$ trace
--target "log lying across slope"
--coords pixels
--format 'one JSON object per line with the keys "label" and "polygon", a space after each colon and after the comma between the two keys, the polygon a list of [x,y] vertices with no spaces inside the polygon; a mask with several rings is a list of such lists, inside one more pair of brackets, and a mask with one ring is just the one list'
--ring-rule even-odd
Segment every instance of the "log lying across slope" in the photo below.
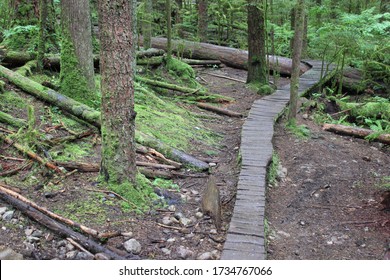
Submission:
{"label": "log lying across slope", "polygon": [[[101,127],[100,112],[88,106],[74,100],[42,85],[27,78],[0,65],[0,77],[4,77],[28,93],[38,98],[39,99],[54,105],[67,112],[99,128]],[[171,159],[175,160],[182,163],[187,166],[191,166],[201,170],[206,170],[210,167],[208,164],[169,146],[161,142],[154,138],[139,131],[136,131],[137,140],[138,139],[143,142],[136,141],[142,144],[147,142],[149,146],[164,154],[169,155]]]}
{"label": "log lying across slope", "polygon": [[[182,53],[184,57],[189,58],[209,60],[218,60],[227,65],[236,68],[247,70],[248,56],[248,52],[244,50],[210,44],[180,40],[173,40],[172,45],[173,51]],[[283,75],[291,76],[292,64],[292,60],[288,58],[277,56],[268,56],[271,71],[276,71]],[[152,38],[152,47],[167,50],[167,38]],[[302,74],[311,68],[307,65],[301,62],[300,68]],[[142,44],[142,37],[141,42]]]}

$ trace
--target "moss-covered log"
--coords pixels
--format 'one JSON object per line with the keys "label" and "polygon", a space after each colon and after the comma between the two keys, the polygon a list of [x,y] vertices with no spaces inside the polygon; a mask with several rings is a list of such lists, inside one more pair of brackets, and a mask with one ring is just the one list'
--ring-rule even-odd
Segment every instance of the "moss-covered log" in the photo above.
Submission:
{"label": "moss-covered log", "polygon": [[390,102],[372,102],[362,103],[344,102],[336,99],[337,104],[340,106],[341,110],[348,112],[349,115],[356,117],[360,117],[380,119],[390,120]]}
{"label": "moss-covered log", "polygon": [[219,102],[231,102],[235,100],[232,98],[221,95],[208,93],[203,90],[190,88],[168,83],[155,80],[152,80],[144,77],[138,76],[136,76],[136,80],[140,82],[142,82],[151,86],[158,87],[175,91],[178,91],[183,93],[187,93],[193,95],[201,96],[203,98],[210,100],[214,99],[215,100]]}
{"label": "moss-covered log", "polygon": [[1,123],[5,123],[14,127],[18,128],[25,127],[27,126],[27,122],[21,119],[15,118],[12,116],[4,112],[1,112],[0,110],[0,121]]}
{"label": "moss-covered log", "polygon": [[5,82],[1,80],[0,81],[0,94],[4,92],[5,92]]}
{"label": "moss-covered log", "polygon": [[[0,76],[7,79],[28,93],[44,101],[54,105],[67,112],[101,129],[100,112],[93,109],[85,105],[37,83],[0,65]],[[172,159],[182,163],[186,166],[201,170],[205,170],[209,168],[208,164],[193,157],[183,152],[173,148],[161,142],[156,139],[141,132],[136,132],[136,141],[139,143],[153,148]]]}
{"label": "moss-covered log", "polygon": [[74,115],[79,118],[88,122],[100,128],[100,113],[97,111],[83,104],[72,99],[42,85],[25,77],[18,73],[12,71],[0,65],[0,76],[5,78],[19,87],[25,91],[39,99],[59,107],[63,110]]}
{"label": "moss-covered log", "polygon": [[[173,52],[178,53],[186,58],[219,60],[223,63],[229,66],[241,69],[247,69],[248,57],[248,51],[205,43],[194,42],[181,40],[173,40],[172,43]],[[292,60],[288,58],[277,56],[268,56],[271,71],[276,71],[280,74],[290,76],[292,68]],[[152,40],[152,47],[167,50],[167,38],[158,38],[154,37]],[[310,69],[308,65],[301,63],[299,67],[301,72],[302,73]],[[140,38],[141,45],[143,40]]]}

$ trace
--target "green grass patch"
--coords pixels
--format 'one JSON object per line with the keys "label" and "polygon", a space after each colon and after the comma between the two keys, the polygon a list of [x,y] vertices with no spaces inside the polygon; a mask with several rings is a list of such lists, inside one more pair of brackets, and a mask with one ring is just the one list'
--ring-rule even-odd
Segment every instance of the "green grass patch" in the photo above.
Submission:
{"label": "green grass patch", "polygon": [[292,121],[286,124],[286,128],[294,135],[298,138],[301,139],[306,139],[310,137],[311,135],[310,129],[307,126],[303,125],[298,125],[297,126],[296,121]]}
{"label": "green grass patch", "polygon": [[50,152],[50,153],[53,158],[54,159],[58,161],[75,161],[90,155],[93,150],[92,143],[82,141],[84,142],[77,142],[66,143],[66,144],[54,147]]}
{"label": "green grass patch", "polygon": [[280,159],[278,155],[274,152],[272,156],[271,161],[268,167],[267,174],[267,181],[269,185],[275,185],[277,182],[278,173],[278,169],[280,164]]}

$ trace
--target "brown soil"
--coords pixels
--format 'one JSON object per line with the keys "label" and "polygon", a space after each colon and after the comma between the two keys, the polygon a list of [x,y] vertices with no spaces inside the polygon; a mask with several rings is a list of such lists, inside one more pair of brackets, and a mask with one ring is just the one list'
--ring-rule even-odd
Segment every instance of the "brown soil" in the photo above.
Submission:
{"label": "brown soil", "polygon": [[[302,141],[284,129],[283,123],[276,124],[274,144],[282,164],[288,171],[287,177],[281,180],[278,185],[268,189],[267,197],[268,245],[268,259],[382,259],[389,242],[390,234],[389,212],[383,211],[382,198],[384,191],[380,186],[385,176],[390,176],[389,147],[324,132],[312,121],[299,118],[299,122],[309,125],[313,137]],[[200,209],[202,193],[207,181],[208,173],[199,178],[191,177],[175,180],[181,191],[165,191],[164,195],[176,208],[175,213],[164,209],[153,210],[145,215],[136,215],[122,212],[119,200],[108,195],[98,195],[86,189],[97,188],[96,181],[97,173],[76,173],[61,182],[57,191],[48,196],[42,185],[56,180],[43,167],[22,171],[12,177],[12,186],[20,189],[22,194],[37,203],[61,214],[65,204],[91,200],[106,201],[99,210],[109,217],[103,221],[97,219],[96,208],[77,218],[85,224],[100,231],[118,230],[132,234],[142,245],[141,259],[180,259],[178,249],[182,246],[194,252],[190,258],[195,258],[202,253],[217,250],[216,259],[220,254],[233,209],[239,166],[240,132],[244,119],[230,118],[203,111],[196,107],[186,105],[192,111],[213,116],[204,120],[204,125],[222,135],[223,139],[217,148],[197,144],[192,147],[191,154],[216,164],[212,169],[221,192],[222,202],[222,231],[217,233],[211,219],[194,219],[186,229],[178,223],[167,227],[161,226],[163,217],[181,213],[187,218],[193,217]],[[21,253],[28,259],[39,259],[66,258],[65,253],[59,249],[61,238],[16,211],[13,222],[1,221],[0,245],[8,246]],[[247,115],[253,101],[261,97],[241,83],[206,75],[210,72],[244,80],[247,72],[230,68],[216,69],[200,69],[197,74],[202,77],[201,81],[213,92],[233,97],[238,101],[225,106],[229,109]],[[26,229],[32,227],[45,232],[38,242],[32,243],[26,242]],[[105,244],[124,252],[123,244],[129,237],[122,236],[109,239]],[[5,144],[0,143],[0,155],[24,157]],[[23,183],[29,176],[35,176],[37,184],[29,185]],[[17,163],[0,158],[2,167]],[[23,111],[15,111],[14,116],[26,118]],[[30,98],[33,105],[39,107],[41,103]],[[171,250],[170,255],[163,252],[163,248]],[[93,136],[82,141],[93,141]],[[282,78],[281,84],[289,81]],[[97,155],[100,146],[95,147]],[[7,204],[0,201],[0,207]],[[23,93],[18,94],[27,98]]]}

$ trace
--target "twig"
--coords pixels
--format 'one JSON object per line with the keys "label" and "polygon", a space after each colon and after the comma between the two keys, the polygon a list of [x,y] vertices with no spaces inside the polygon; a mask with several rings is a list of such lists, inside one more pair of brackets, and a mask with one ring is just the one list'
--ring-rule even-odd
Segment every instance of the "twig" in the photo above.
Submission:
{"label": "twig", "polygon": [[30,159],[29,161],[13,169],[0,173],[0,177],[8,176],[13,175],[22,170],[32,165],[33,163]]}
{"label": "twig", "polygon": [[360,209],[364,208],[361,206],[350,206],[338,205],[332,204],[328,204],[326,205],[306,205],[305,207],[319,208],[324,209],[330,209],[330,207],[343,208],[351,208]]}
{"label": "twig", "polygon": [[68,238],[65,239],[72,244],[74,246],[80,250],[86,253],[91,256],[95,256],[92,253],[87,250],[82,246],[78,243],[72,239],[68,237]]}
{"label": "twig", "polygon": [[206,74],[217,77],[226,79],[242,83],[246,83],[246,81],[233,78],[226,76],[216,74],[212,73],[206,73]]}
{"label": "twig", "polygon": [[185,229],[186,228],[175,227],[166,225],[159,223],[156,224],[159,226],[165,228],[177,230],[181,231]]}
{"label": "twig", "polygon": [[22,162],[26,160],[26,159],[12,157],[8,157],[6,156],[0,155],[0,159],[1,158],[5,160],[9,160],[18,161]]}
{"label": "twig", "polygon": [[108,194],[112,194],[126,202],[132,205],[136,208],[140,208],[137,205],[132,202],[128,200],[122,196],[112,191],[100,190],[86,188],[85,190],[94,192],[98,192]]}
{"label": "twig", "polygon": [[54,182],[55,185],[59,184],[61,181],[77,172],[79,171],[76,169],[74,170],[69,172],[63,175],[61,178]]}

